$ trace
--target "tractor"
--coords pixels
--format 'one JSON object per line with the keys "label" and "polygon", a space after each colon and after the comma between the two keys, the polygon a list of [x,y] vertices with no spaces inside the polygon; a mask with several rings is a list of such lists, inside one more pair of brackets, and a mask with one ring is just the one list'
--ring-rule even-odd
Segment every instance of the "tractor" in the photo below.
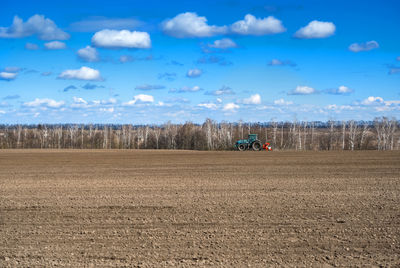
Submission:
{"label": "tractor", "polygon": [[263,148],[262,143],[258,140],[257,135],[258,134],[249,134],[248,137],[248,139],[238,140],[235,144],[235,148],[239,150],[240,151],[248,150],[251,149],[255,151],[259,151]]}

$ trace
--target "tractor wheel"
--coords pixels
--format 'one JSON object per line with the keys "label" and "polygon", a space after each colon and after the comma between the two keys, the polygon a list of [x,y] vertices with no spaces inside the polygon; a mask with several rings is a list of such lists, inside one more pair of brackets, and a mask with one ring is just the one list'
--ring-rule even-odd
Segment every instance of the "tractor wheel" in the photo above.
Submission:
{"label": "tractor wheel", "polygon": [[246,148],[244,144],[240,144],[239,146],[238,144],[238,150],[240,151],[244,151]]}
{"label": "tractor wheel", "polygon": [[260,151],[262,147],[261,143],[259,141],[255,141],[254,143],[253,141],[252,148],[254,151]]}

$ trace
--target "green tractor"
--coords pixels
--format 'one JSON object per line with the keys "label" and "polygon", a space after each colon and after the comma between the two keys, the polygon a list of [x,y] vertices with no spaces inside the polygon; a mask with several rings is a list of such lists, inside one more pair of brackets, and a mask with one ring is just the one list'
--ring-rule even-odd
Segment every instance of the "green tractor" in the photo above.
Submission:
{"label": "green tractor", "polygon": [[259,151],[263,148],[262,143],[258,140],[257,135],[258,134],[249,134],[248,137],[248,139],[238,140],[235,144],[235,148],[240,151],[250,150],[251,149],[255,151]]}

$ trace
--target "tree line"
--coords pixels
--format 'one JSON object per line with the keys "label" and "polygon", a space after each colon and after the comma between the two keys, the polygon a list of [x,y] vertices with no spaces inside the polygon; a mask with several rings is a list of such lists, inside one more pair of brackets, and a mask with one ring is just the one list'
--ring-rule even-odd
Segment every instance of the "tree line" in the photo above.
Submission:
{"label": "tree line", "polygon": [[269,142],[274,150],[400,150],[400,139],[399,122],[394,118],[381,117],[371,121],[333,121],[321,122],[317,121],[311,122],[302,121],[257,123],[247,123],[240,121],[235,123],[223,122],[219,123],[207,118],[203,124],[196,124],[189,122],[182,124],[174,124],[170,122],[160,125],[135,125],[127,124],[121,125],[99,124],[67,124],[11,125],[0,125],[0,149],[40,148],[67,149],[175,149],[198,150],[233,150],[235,141],[240,139],[247,138],[248,133],[258,134],[258,138],[263,142]]}

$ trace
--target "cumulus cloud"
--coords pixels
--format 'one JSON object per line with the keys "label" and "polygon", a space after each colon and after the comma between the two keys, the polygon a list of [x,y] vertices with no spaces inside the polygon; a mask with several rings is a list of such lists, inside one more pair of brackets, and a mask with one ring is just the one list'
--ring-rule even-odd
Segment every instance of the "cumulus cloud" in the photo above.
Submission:
{"label": "cumulus cloud", "polygon": [[231,25],[231,31],[234,33],[244,35],[254,35],[258,36],[263,35],[280,33],[286,31],[286,30],[281,21],[272,16],[266,18],[260,19],[262,18],[257,18],[251,14],[247,14],[243,20],[238,21]]}
{"label": "cumulus cloud", "polygon": [[341,105],[331,104],[324,107],[328,110],[331,110],[339,112],[339,111],[348,110],[354,110],[358,108],[358,107],[353,106],[349,105]]}
{"label": "cumulus cloud", "polygon": [[377,97],[371,96],[367,98],[362,101],[361,104],[366,105],[376,105],[383,104],[384,102],[383,98],[381,97]]}
{"label": "cumulus cloud", "polygon": [[0,38],[21,38],[36,35],[39,39],[44,40],[64,40],[69,39],[70,35],[58,28],[55,23],[51,20],[41,15],[37,14],[29,18],[25,23],[19,16],[14,16],[13,22],[10,27],[0,27]]}
{"label": "cumulus cloud", "polygon": [[107,100],[95,100],[91,102],[95,105],[112,105],[117,103],[117,100],[115,98],[111,98]]}
{"label": "cumulus cloud", "polygon": [[297,38],[306,39],[321,38],[325,38],[331,36],[335,33],[336,27],[332,22],[324,22],[315,20],[310,22],[307,26],[301,28],[296,32],[294,36]]}
{"label": "cumulus cloud", "polygon": [[166,87],[162,85],[153,85],[145,84],[143,85],[139,85],[134,88],[137,90],[145,90],[143,91],[154,90],[163,89]]}
{"label": "cumulus cloud", "polygon": [[45,48],[48,50],[57,50],[64,49],[66,48],[66,44],[62,42],[58,41],[51,41],[53,42],[48,42],[44,44]]}
{"label": "cumulus cloud", "polygon": [[385,100],[381,97],[377,96],[369,96],[368,98],[364,99],[361,103],[361,105],[366,106],[373,107],[376,111],[380,112],[384,112],[396,110],[400,111],[400,100]]}
{"label": "cumulus cloud", "polygon": [[208,109],[215,110],[219,107],[214,103],[201,103],[196,106],[206,108]]}
{"label": "cumulus cloud", "polygon": [[256,94],[252,95],[248,98],[243,99],[243,103],[245,104],[249,104],[253,105],[260,104],[261,102],[261,98],[259,94]]}
{"label": "cumulus cloud", "polygon": [[84,20],[72,23],[70,26],[70,30],[77,32],[93,32],[98,31],[104,29],[118,30],[129,29],[134,29],[143,24],[142,22],[136,19],[132,18],[109,18],[101,16],[94,16]]}
{"label": "cumulus cloud", "polygon": [[197,86],[190,87],[186,86],[185,86],[178,89],[172,89],[168,92],[173,93],[180,93],[193,92],[197,92],[203,90],[201,87]]}
{"label": "cumulus cloud", "polygon": [[369,51],[370,50],[379,48],[379,44],[375,41],[374,40],[363,43],[354,43],[349,46],[349,50],[353,52]]}
{"label": "cumulus cloud", "polygon": [[73,96],[73,104],[71,106],[75,108],[80,107],[84,107],[82,106],[86,107],[88,103],[87,101],[80,97],[77,97]]}
{"label": "cumulus cloud", "polygon": [[306,86],[297,86],[294,90],[288,93],[290,95],[308,95],[316,93],[316,90],[314,88]]}
{"label": "cumulus cloud", "polygon": [[237,108],[238,110],[240,107],[240,106],[234,103],[228,103],[224,105],[223,110],[224,111],[231,112],[235,112]]}
{"label": "cumulus cloud", "polygon": [[337,87],[339,88],[331,89],[330,89],[325,92],[329,94],[340,95],[347,95],[353,93],[353,90],[350,88],[342,85],[342,86]]}
{"label": "cumulus cloud", "polygon": [[18,74],[14,72],[9,72],[3,71],[5,72],[0,72],[0,80],[5,80],[9,81],[14,80],[17,76]]}
{"label": "cumulus cloud", "polygon": [[195,69],[189,69],[186,75],[187,77],[192,78],[196,78],[202,75],[202,73],[203,73],[201,69],[193,68]]}
{"label": "cumulus cloud", "polygon": [[77,51],[77,54],[80,59],[84,61],[90,62],[94,62],[99,61],[99,55],[98,51],[94,48],[90,46],[86,46],[85,48],[82,48]]}
{"label": "cumulus cloud", "polygon": [[43,99],[37,98],[33,101],[29,102],[25,102],[23,105],[26,107],[34,107],[53,108],[58,108],[62,107],[65,103],[64,101],[56,101],[52,99],[46,98]]}
{"label": "cumulus cloud", "polygon": [[146,104],[153,103],[154,101],[154,97],[150,95],[140,94],[135,96],[134,97],[132,101],[127,102],[123,104],[127,106],[132,106],[136,104]]}
{"label": "cumulus cloud", "polygon": [[226,95],[233,95],[236,93],[229,87],[224,85],[224,87],[223,85],[220,89],[213,91],[208,91],[204,94],[209,95],[219,96]]}
{"label": "cumulus cloud", "polygon": [[72,108],[89,108],[103,106],[100,110],[103,109],[108,110],[114,107],[109,107],[117,103],[117,100],[113,98],[111,98],[107,100],[99,100],[87,101],[80,97],[75,97],[74,95],[73,99],[73,103],[71,105]]}
{"label": "cumulus cloud", "polygon": [[270,66],[288,66],[295,67],[296,65],[297,64],[289,60],[281,60],[277,59],[273,59],[267,64]]}
{"label": "cumulus cloud", "polygon": [[95,33],[92,38],[92,43],[94,46],[106,48],[151,48],[151,43],[150,36],[147,32],[143,32],[124,30],[119,31],[117,30],[110,30],[106,29]]}
{"label": "cumulus cloud", "polygon": [[285,101],[282,97],[281,99],[275,100],[274,103],[275,105],[279,105],[281,106],[286,105],[290,105],[294,103],[291,101]]}
{"label": "cumulus cloud", "polygon": [[224,39],[216,40],[211,44],[208,44],[208,47],[212,48],[223,49],[236,48],[237,46],[237,44],[232,40],[228,38],[222,38]]}
{"label": "cumulus cloud", "polygon": [[223,34],[227,32],[227,26],[211,26],[207,24],[207,18],[200,16],[193,12],[187,12],[179,14],[173,18],[165,20],[162,24],[162,29],[165,34],[175,37],[179,38],[194,37],[208,37],[216,35]]}
{"label": "cumulus cloud", "polygon": [[40,47],[36,44],[32,43],[26,43],[25,45],[25,49],[30,50],[38,50],[39,48]]}
{"label": "cumulus cloud", "polygon": [[85,66],[84,66],[79,69],[73,70],[67,70],[62,72],[58,77],[60,79],[69,79],[84,80],[88,80],[99,81],[103,80],[101,76],[99,71]]}

